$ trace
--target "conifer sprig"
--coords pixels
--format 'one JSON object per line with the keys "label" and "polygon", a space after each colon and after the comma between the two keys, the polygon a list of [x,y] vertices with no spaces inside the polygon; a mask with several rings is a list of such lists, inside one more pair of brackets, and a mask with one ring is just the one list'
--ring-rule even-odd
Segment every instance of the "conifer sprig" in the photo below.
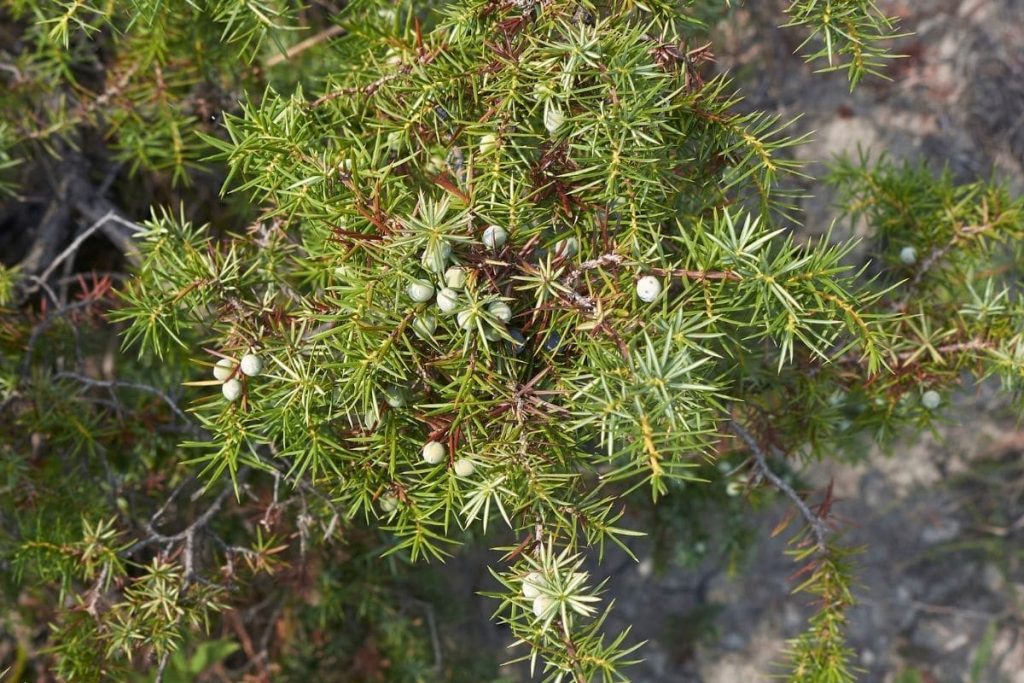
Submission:
{"label": "conifer sprig", "polygon": [[874,0],[793,0],[786,10],[791,20],[787,26],[808,28],[810,32],[800,48],[806,50],[807,62],[826,60],[827,64],[822,71],[846,70],[852,89],[867,75],[883,77],[885,64],[894,57],[886,44],[899,36],[895,18],[885,15]]}

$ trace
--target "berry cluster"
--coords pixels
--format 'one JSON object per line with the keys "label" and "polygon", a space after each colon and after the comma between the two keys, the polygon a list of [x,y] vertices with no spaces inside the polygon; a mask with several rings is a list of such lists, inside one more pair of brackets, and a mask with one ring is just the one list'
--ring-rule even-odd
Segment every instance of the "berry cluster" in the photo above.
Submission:
{"label": "berry cluster", "polygon": [[213,367],[213,374],[215,379],[223,383],[221,387],[224,398],[229,402],[233,402],[242,396],[244,389],[243,382],[245,378],[258,376],[263,370],[263,361],[256,353],[248,352],[238,361],[225,357],[221,358]]}

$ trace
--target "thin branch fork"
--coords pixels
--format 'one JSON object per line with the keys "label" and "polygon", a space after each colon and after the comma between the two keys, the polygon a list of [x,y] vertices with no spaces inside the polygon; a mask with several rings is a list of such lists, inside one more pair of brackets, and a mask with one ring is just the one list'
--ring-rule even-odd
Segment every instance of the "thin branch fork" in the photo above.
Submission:
{"label": "thin branch fork", "polygon": [[217,513],[233,490],[233,486],[229,483],[221,492],[209,507],[194,521],[182,531],[172,535],[165,535],[157,531],[151,522],[147,522],[146,527],[148,538],[137,543],[128,551],[130,553],[152,543],[171,543],[186,540],[198,530],[206,526]]}
{"label": "thin branch fork", "polygon": [[[55,196],[39,225],[36,237],[27,254],[18,265],[20,272],[29,275],[42,271],[35,284],[22,293],[24,298],[40,289],[39,281],[47,281],[55,272],[58,266],[76,255],[82,244],[96,232],[100,232],[123,253],[129,264],[138,265],[140,261],[138,248],[133,240],[134,234],[144,231],[142,227],[124,217],[114,205],[97,194],[98,190],[84,177],[83,172],[71,159],[60,166],[61,179],[55,185]],[[75,212],[92,223],[73,240],[57,257],[52,256],[61,243]]]}
{"label": "thin branch fork", "polygon": [[345,33],[345,28],[339,25],[334,25],[288,48],[283,52],[277,53],[267,59],[264,65],[267,68],[271,68],[288,60],[315,46],[328,39]]}
{"label": "thin branch fork", "polygon": [[[184,556],[183,561],[185,572],[185,581],[189,582],[193,579],[194,567],[195,535],[211,523],[226,501],[228,497],[234,490],[234,482],[229,482],[205,511],[183,530],[175,534],[167,535],[156,530],[154,525],[158,517],[156,514],[145,524],[146,538],[140,540],[124,551],[123,555],[127,557],[134,555],[137,551],[154,544],[160,544],[167,545],[184,541]],[[239,468],[237,476],[237,481],[244,481],[250,472],[248,467]],[[159,513],[165,508],[161,507]]]}
{"label": "thin branch fork", "polygon": [[749,449],[758,469],[767,480],[794,505],[810,529],[818,549],[823,553],[827,551],[827,539],[829,531],[821,517],[814,513],[798,493],[769,467],[766,454],[764,450],[751,433],[735,420],[730,420],[730,427],[741,439]]}
{"label": "thin branch fork", "polygon": [[88,387],[112,389],[133,389],[154,395],[161,399],[185,424],[191,430],[197,430],[198,426],[181,409],[172,397],[160,389],[146,384],[117,380],[100,380],[77,373],[69,372],[59,372],[54,375],[54,379],[69,379],[77,381]]}
{"label": "thin branch fork", "polygon": [[[89,227],[78,235],[71,244],[52,260],[49,265],[38,277],[37,283],[46,282],[60,264],[70,257],[74,255],[84,242],[95,233],[100,230],[106,228],[108,222],[116,222],[127,226],[136,231],[143,229],[136,225],[119,217],[115,210],[109,210],[100,217]],[[37,284],[26,292],[30,294],[37,290],[41,285]]]}

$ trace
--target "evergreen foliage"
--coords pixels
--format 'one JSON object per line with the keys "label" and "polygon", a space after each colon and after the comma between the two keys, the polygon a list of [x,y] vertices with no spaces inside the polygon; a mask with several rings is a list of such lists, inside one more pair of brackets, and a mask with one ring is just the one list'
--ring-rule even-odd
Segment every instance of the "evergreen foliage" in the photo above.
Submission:
{"label": "evergreen foliage", "polygon": [[[22,618],[52,623],[46,651],[30,655],[66,680],[122,680],[147,668],[158,681],[196,674],[207,662],[239,656],[212,633],[215,622],[243,633],[244,662],[235,673],[326,681],[331,675],[398,680],[483,680],[464,664],[445,663],[422,623],[434,619],[424,588],[408,578],[482,538],[493,546],[495,619],[513,634],[521,659],[547,681],[624,681],[644,649],[628,632],[606,632],[610,586],[591,575],[609,543],[629,552],[646,514],[697,533],[676,510],[734,508],[734,494],[776,489],[791,505],[799,590],[815,596],[817,612],[789,649],[789,678],[813,683],[856,679],[842,634],[856,568],[830,517],[831,496],[801,497],[792,476],[806,458],[857,457],[854,443],[929,427],[958,383],[998,376],[1018,406],[1024,371],[1024,313],[1018,292],[1023,205],[990,182],[959,185],[921,169],[862,159],[840,161],[832,177],[851,219],[871,226],[871,261],[858,265],[852,241],[797,238],[789,177],[799,173],[786,123],[760,113],[742,114],[728,79],[704,77],[707,47],[692,47],[724,3],[457,0],[433,10],[355,1],[341,13],[277,2],[14,2],[5,5],[22,34],[10,88],[0,99],[11,120],[0,132],[0,174],[7,180],[53,153],[66,159],[95,126],[130,170],[185,186],[223,168],[225,204],[214,210],[198,186],[174,207],[156,206],[141,227],[108,211],[89,228],[132,227],[132,277],[57,277],[69,251],[0,274],[0,421],[7,594],[30,593]],[[893,26],[870,2],[798,0],[789,7],[791,24],[809,29],[808,56],[847,69],[852,84],[880,68]],[[97,365],[113,332],[133,355],[112,370]]]}

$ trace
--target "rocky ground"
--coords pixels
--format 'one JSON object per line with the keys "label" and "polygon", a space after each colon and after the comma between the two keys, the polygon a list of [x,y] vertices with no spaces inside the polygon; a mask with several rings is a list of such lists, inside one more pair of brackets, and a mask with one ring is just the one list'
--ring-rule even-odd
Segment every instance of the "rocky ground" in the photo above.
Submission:
{"label": "rocky ground", "polygon": [[[946,409],[950,423],[935,436],[871,458],[858,467],[819,466],[807,475],[822,485],[835,478],[839,514],[849,520],[847,541],[867,548],[858,561],[859,604],[851,613],[850,641],[857,653],[864,683],[1024,683],[1024,497],[1024,434],[989,387],[982,387]],[[813,177],[821,178],[835,154],[887,154],[898,159],[923,160],[936,170],[948,167],[958,180],[999,177],[1017,192],[1024,191],[1024,3],[1019,0],[917,0],[878,3],[913,34],[899,40],[898,51],[908,56],[890,67],[891,81],[869,80],[851,94],[842,74],[816,75],[793,54],[798,38],[767,40],[779,18],[777,2],[749,3],[722,27],[717,49],[719,67],[735,75],[751,109],[775,111],[787,119],[802,113],[796,131],[812,133],[812,140],[797,151]],[[786,595],[792,566],[781,554],[781,542],[763,542],[745,574],[733,580],[715,577],[707,600],[724,606],[716,620],[722,639],[698,646],[685,670],[652,667],[645,680],[726,683],[764,680],[786,639],[800,630],[805,599]],[[835,219],[831,194],[817,181],[805,182],[807,228],[821,232]]]}
{"label": "rocky ground", "polygon": [[[858,558],[857,606],[851,611],[849,638],[864,683],[1024,683],[1024,433],[991,387],[979,387],[945,408],[948,423],[933,435],[885,454],[878,452],[857,466],[824,464],[809,469],[804,476],[819,487],[833,480],[846,543],[866,548]],[[897,49],[907,57],[891,64],[889,81],[868,80],[852,93],[843,74],[816,74],[794,54],[801,35],[776,31],[782,16],[779,0],[751,0],[719,28],[714,50],[718,68],[734,75],[746,99],[743,107],[776,112],[786,119],[800,115],[793,132],[812,132],[812,140],[797,151],[812,177],[821,179],[835,154],[863,151],[949,168],[959,180],[1000,177],[1016,191],[1024,191],[1024,3],[1020,0],[921,0],[878,3],[913,34],[898,40]],[[793,564],[784,554],[785,538],[770,539],[769,531],[786,511],[782,506],[763,512],[761,538],[737,577],[712,564],[695,571],[653,572],[649,562],[606,561],[604,573],[613,572],[618,624],[633,624],[636,638],[650,641],[642,651],[645,661],[631,670],[632,680],[639,682],[748,683],[771,680],[787,640],[804,629],[809,598],[791,595]],[[806,180],[803,206],[809,231],[824,232],[835,218],[831,195],[819,180]],[[488,632],[499,657],[504,635],[485,626],[485,611],[470,626]],[[857,226],[840,226],[840,232],[857,232]],[[480,573],[473,587],[487,581]]]}

